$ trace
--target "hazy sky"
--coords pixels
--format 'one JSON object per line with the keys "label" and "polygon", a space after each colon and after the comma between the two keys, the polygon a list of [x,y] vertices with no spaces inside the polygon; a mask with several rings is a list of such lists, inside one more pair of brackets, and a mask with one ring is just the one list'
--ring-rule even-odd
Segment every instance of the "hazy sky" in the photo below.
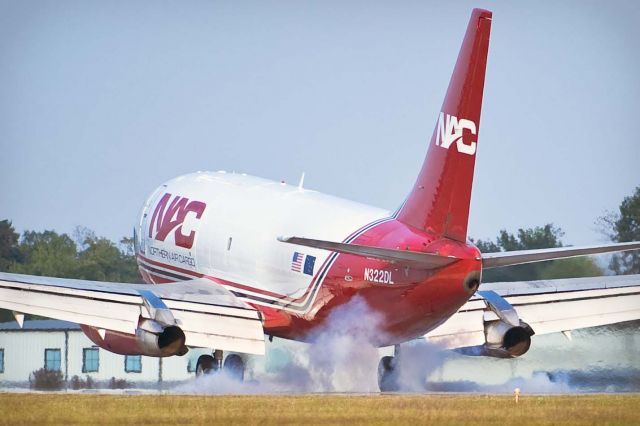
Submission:
{"label": "hazy sky", "polygon": [[472,7],[486,7],[494,12],[471,212],[470,235],[483,238],[495,236],[500,228],[514,229],[553,222],[566,230],[565,243],[582,244],[604,241],[593,221],[616,206],[640,184],[640,1],[527,2],[461,1],[212,2],[0,1],[0,218],[12,219],[17,229],[71,231],[75,225],[84,225],[113,240],[129,234],[145,196],[165,180],[190,171],[226,169],[296,183],[302,170],[306,172],[305,187],[393,210],[409,191],[424,157]]}

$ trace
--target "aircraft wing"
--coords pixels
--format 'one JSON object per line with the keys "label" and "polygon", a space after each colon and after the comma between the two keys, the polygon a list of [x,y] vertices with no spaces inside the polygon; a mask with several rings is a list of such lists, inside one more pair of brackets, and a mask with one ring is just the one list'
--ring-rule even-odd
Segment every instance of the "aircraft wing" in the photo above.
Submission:
{"label": "aircraft wing", "polygon": [[[527,323],[537,335],[558,332],[565,332],[569,338],[571,330],[604,325],[640,319],[640,275],[598,277],[521,282],[490,283],[482,284],[479,293],[473,297],[455,314],[439,327],[427,334],[427,339],[446,348],[456,348],[481,345],[485,342],[485,322],[499,319],[499,315],[508,321],[515,317]],[[501,307],[491,302],[492,297],[507,302]]]}
{"label": "aircraft wing", "polygon": [[484,269],[514,265],[544,261],[556,259],[596,254],[636,250],[640,249],[640,242],[635,241],[631,242],[619,243],[578,247],[562,247],[542,249],[488,253],[482,253],[482,261]]}
{"label": "aircraft wing", "polygon": [[101,282],[0,273],[0,308],[11,310],[17,313],[16,319],[20,322],[21,314],[33,314],[87,325],[100,329],[134,334],[139,322],[140,317],[153,318],[154,310],[171,313],[176,323],[184,332],[187,346],[212,348],[245,353],[264,354],[265,347],[261,313],[240,301],[225,288],[205,278],[166,284],[151,285]]}

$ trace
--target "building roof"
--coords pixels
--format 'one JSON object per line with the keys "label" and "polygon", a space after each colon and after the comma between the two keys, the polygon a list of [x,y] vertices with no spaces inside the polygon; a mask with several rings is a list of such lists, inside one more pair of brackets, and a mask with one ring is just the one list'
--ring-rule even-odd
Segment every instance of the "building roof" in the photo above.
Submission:
{"label": "building roof", "polygon": [[80,326],[76,323],[58,320],[46,319],[48,320],[33,320],[25,321],[22,330],[16,321],[0,323],[0,331],[14,331],[27,330],[36,331],[59,330],[80,330]]}

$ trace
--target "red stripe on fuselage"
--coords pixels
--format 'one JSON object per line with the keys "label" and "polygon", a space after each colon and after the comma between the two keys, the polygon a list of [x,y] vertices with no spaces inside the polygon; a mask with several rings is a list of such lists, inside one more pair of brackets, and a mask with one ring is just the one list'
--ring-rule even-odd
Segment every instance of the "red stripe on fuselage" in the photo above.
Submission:
{"label": "red stripe on fuselage", "polygon": [[[296,298],[249,286],[225,280],[214,276],[186,270],[159,262],[150,260],[139,254],[138,258],[145,262],[161,268],[165,268],[175,272],[187,273],[191,276],[184,279],[206,278],[218,284],[243,290],[278,299],[277,300],[295,303],[301,302],[311,291],[318,276],[319,272],[312,278],[311,283],[302,296]],[[139,267],[143,269],[146,274],[163,279],[162,283],[170,282],[174,282],[165,277],[159,277],[155,272],[148,270],[145,264],[139,262]],[[318,271],[322,271],[330,256],[322,264]],[[156,283],[154,278],[150,284]],[[143,274],[143,279],[145,278]]]}
{"label": "red stripe on fuselage", "polygon": [[142,255],[138,253],[137,257],[150,264],[172,270],[173,271],[189,275],[195,278],[199,278],[203,277],[203,274],[196,272],[198,271],[193,271],[177,267],[160,262],[149,259]]}
{"label": "red stripe on fuselage", "polygon": [[148,272],[147,273],[152,279],[153,277],[154,284],[159,284],[172,283],[176,282],[171,279],[164,277]]}

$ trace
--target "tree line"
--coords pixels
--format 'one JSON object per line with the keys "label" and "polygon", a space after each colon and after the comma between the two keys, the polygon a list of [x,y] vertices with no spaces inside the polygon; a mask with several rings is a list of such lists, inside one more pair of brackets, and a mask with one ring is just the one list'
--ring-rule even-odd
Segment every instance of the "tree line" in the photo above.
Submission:
{"label": "tree line", "polygon": [[[490,269],[483,272],[482,282],[490,282],[532,280],[586,277],[603,275],[606,271],[595,262],[594,257],[578,257],[573,258]],[[562,238],[564,234],[561,228],[551,224],[518,230],[515,234],[503,229],[494,240],[478,240],[474,242],[481,252],[485,253],[534,249],[539,249],[563,246]],[[604,235],[614,242],[640,241],[640,186],[635,188],[633,194],[624,198],[617,211],[609,212],[597,219],[596,223]],[[635,251],[612,254],[609,269],[617,275],[640,273],[640,253]]]}
{"label": "tree line", "polygon": [[73,238],[66,233],[60,234],[52,230],[38,231],[25,231],[21,236],[16,233],[11,221],[3,219],[0,223],[0,271],[32,275],[114,282],[142,282],[138,270],[134,254],[132,238],[125,237],[117,244],[104,237],[97,237],[94,232],[86,228],[76,227]]}

